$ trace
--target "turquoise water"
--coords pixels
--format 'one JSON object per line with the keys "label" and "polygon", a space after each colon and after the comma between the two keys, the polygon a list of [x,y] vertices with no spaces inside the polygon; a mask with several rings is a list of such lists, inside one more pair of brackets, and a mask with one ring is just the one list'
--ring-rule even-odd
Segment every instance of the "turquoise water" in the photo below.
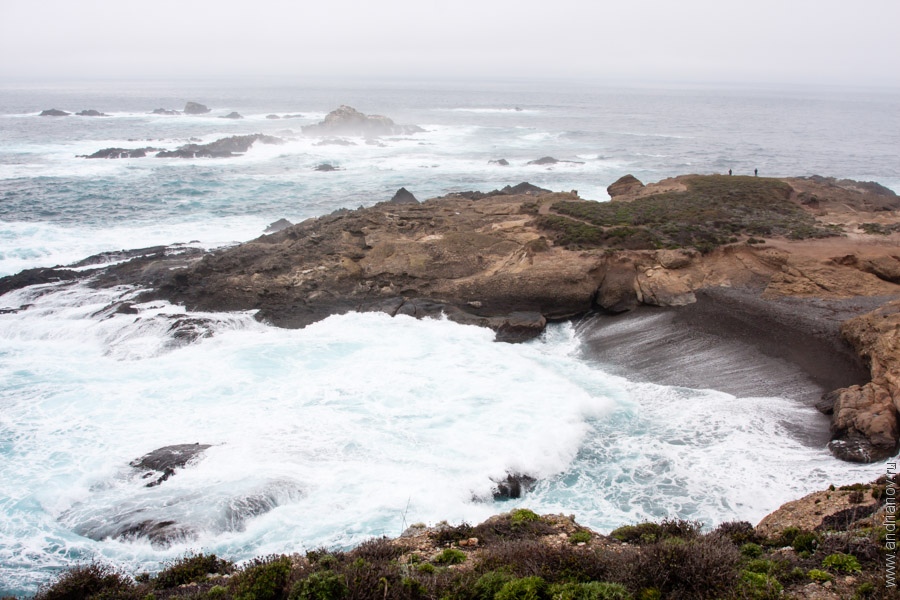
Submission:
{"label": "turquoise water", "polygon": [[[173,338],[169,327],[184,309],[160,302],[140,306],[138,315],[115,314],[107,307],[138,293],[128,288],[96,291],[79,285],[33,287],[0,296],[0,308],[28,307],[0,316],[0,593],[30,592],[60,569],[97,556],[138,573],[193,548],[240,560],[264,553],[348,546],[374,535],[396,535],[413,522],[475,522],[515,506],[568,514],[601,531],[641,519],[674,516],[714,523],[738,519],[756,521],[785,501],[828,485],[875,478],[885,467],[844,464],[799,439],[796,423],[823,423],[814,411],[788,398],[738,398],[713,390],[691,390],[636,383],[609,374],[583,357],[576,327],[558,323],[537,341],[515,346],[493,343],[491,332],[438,320],[418,321],[372,314],[338,316],[296,332],[257,324],[250,313],[204,315],[214,335],[186,345]],[[3,89],[0,105],[0,274],[75,261],[95,252],[177,242],[209,247],[251,239],[280,216],[295,220],[388,199],[402,185],[422,199],[463,188],[486,190],[526,181],[604,201],[606,185],[628,172],[647,182],[686,172],[759,171],[767,175],[821,174],[877,181],[900,190],[898,96],[813,91],[561,88],[550,90],[522,84],[485,89],[469,86],[270,90],[156,87]],[[383,140],[384,145],[317,146],[298,131],[342,103],[426,128],[424,133]],[[254,131],[280,135],[285,145],[253,147],[245,156],[218,160],[139,159],[94,161],[75,157],[106,147],[176,146],[194,136],[205,141]],[[201,460],[158,487],[148,488],[127,463],[160,446],[197,442],[213,445]],[[114,524],[175,519],[188,533],[169,547],[155,547],[146,540],[103,539]],[[492,502],[491,487],[509,471],[537,476],[538,487],[521,501]],[[148,116],[153,107],[181,108],[190,99],[214,108],[207,117]],[[112,114],[109,118],[38,118],[39,110],[54,107],[72,111],[93,108]],[[544,155],[578,162],[548,168],[525,164]],[[302,113],[303,119],[268,121],[268,113]],[[247,117],[238,122],[216,118],[234,109]],[[244,510],[259,498],[269,503],[262,513]],[[342,169],[322,174],[312,168],[325,161]],[[505,157],[510,167],[490,165]]]}

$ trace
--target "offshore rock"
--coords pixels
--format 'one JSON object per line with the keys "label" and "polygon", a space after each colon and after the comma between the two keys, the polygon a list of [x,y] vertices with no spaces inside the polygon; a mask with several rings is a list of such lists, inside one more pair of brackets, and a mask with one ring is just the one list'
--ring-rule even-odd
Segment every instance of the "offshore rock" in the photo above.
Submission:
{"label": "offshore rock", "polygon": [[151,114],[160,115],[168,115],[170,116],[175,115],[179,115],[180,113],[179,111],[172,109],[158,108],[151,111]]}
{"label": "offshore rock", "polygon": [[195,443],[193,444],[184,444],[161,447],[128,464],[135,469],[147,471],[142,477],[145,479],[156,478],[145,485],[147,487],[156,487],[174,475],[176,468],[183,468],[198,460],[204,451],[212,445]]}
{"label": "offshore rock", "polygon": [[88,110],[83,110],[75,114],[78,116],[97,117],[104,117],[109,115],[93,109],[86,109]]}
{"label": "offshore rock", "polygon": [[239,120],[244,118],[241,114],[235,111],[232,112],[226,115],[220,117],[220,118],[227,119]]}
{"label": "offshore rock", "polygon": [[492,494],[495,501],[521,498],[528,492],[534,489],[537,483],[536,479],[526,474],[513,473],[509,473],[504,480],[494,481],[495,485]]}
{"label": "offshore rock", "polygon": [[72,114],[65,111],[60,110],[53,108],[55,109],[47,109],[42,111],[39,116],[51,116],[55,117],[60,116],[68,116]]}
{"label": "offshore rock", "polygon": [[397,125],[390,118],[379,115],[366,115],[349,106],[343,105],[328,114],[323,121],[317,124],[302,126],[303,134],[318,136],[355,136],[372,137],[410,134],[425,131],[416,125]]}
{"label": "offshore rock", "polygon": [[164,151],[157,153],[156,158],[226,158],[247,152],[252,145],[257,142],[268,144],[280,144],[284,141],[277,137],[261,134],[250,134],[252,135],[234,136],[220,139],[207,144],[188,144],[173,151]]}
{"label": "offshore rock", "polygon": [[162,148],[147,147],[143,148],[128,149],[122,148],[106,148],[89,155],[79,155],[76,157],[92,159],[110,159],[133,158],[143,158],[149,153],[162,151]]}
{"label": "offshore rock", "polygon": [[212,110],[202,104],[195,102],[190,101],[186,103],[183,113],[188,114],[195,115],[200,114],[208,114]]}

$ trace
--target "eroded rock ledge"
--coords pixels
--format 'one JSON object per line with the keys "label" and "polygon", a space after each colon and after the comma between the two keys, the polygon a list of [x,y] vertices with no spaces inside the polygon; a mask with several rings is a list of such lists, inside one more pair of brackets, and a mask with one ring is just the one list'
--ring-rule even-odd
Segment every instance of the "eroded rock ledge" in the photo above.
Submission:
{"label": "eroded rock ledge", "polygon": [[[153,289],[149,296],[168,299],[202,311],[256,310],[258,318],[278,326],[299,327],[346,311],[376,311],[420,317],[444,314],[454,321],[491,327],[502,341],[520,341],[539,335],[547,321],[567,319],[593,311],[620,313],[642,305],[669,307],[692,305],[701,292],[711,299],[709,311],[731,314],[736,303],[761,322],[802,324],[803,334],[843,350],[848,342],[871,370],[871,383],[839,389],[825,398],[819,409],[833,415],[833,452],[842,459],[876,461],[896,453],[898,435],[900,299],[870,314],[861,314],[900,297],[900,234],[894,232],[900,200],[882,186],[822,178],[783,179],[689,175],[646,185],[629,176],[610,186],[610,203],[581,200],[576,193],[553,193],[525,184],[490,193],[459,193],[418,203],[384,203],[352,211],[343,210],[298,224],[232,248],[198,256],[154,253],[92,274],[96,285],[139,284]],[[0,293],[21,282],[78,276],[65,270],[43,270],[37,275],[0,280]],[[709,291],[729,290],[729,303]],[[868,299],[847,309],[847,298]],[[771,327],[774,340],[782,326]]]}

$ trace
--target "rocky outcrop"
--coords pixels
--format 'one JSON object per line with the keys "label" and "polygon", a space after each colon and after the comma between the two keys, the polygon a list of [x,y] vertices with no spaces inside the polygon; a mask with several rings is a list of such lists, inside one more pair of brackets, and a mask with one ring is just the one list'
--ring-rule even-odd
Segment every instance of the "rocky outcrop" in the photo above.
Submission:
{"label": "rocky outcrop", "polygon": [[410,192],[404,187],[401,187],[394,195],[389,201],[389,203],[394,204],[419,204],[419,202],[414,195]]}
{"label": "rocky outcrop", "polygon": [[237,120],[245,118],[241,115],[241,114],[235,111],[232,112],[226,115],[220,117],[220,118]]}
{"label": "rocky outcrop", "polygon": [[179,111],[172,109],[158,108],[151,111],[151,114],[160,115],[168,115],[170,116],[175,115],[179,115],[180,113]]}
{"label": "rocky outcrop", "polygon": [[264,232],[266,234],[276,233],[285,229],[292,226],[293,224],[292,222],[284,218],[282,218],[268,225]]}
{"label": "rocky outcrop", "polygon": [[[897,240],[880,235],[862,248],[851,236],[791,241],[772,232],[764,244],[735,241],[711,248],[621,249],[622,235],[610,235],[593,246],[571,248],[556,242],[555,231],[618,231],[623,227],[589,224],[598,204],[569,193],[553,193],[525,183],[489,192],[461,192],[419,203],[388,202],[311,219],[229,249],[206,254],[200,261],[182,255],[175,270],[164,255],[144,257],[94,273],[95,285],[133,284],[153,289],[146,298],[164,298],[201,311],[255,310],[257,318],[279,326],[298,327],[347,311],[374,311],[419,317],[444,315],[457,322],[491,327],[501,341],[519,341],[539,335],[547,321],[571,318],[593,311],[618,314],[642,305],[665,307],[693,306],[699,293],[711,298],[702,320],[713,327],[726,317],[714,314],[738,311],[748,318],[732,324],[737,335],[769,336],[759,347],[812,371],[818,368],[805,358],[810,344],[826,345],[839,354],[850,351],[839,337],[837,324],[900,296],[891,268]],[[842,333],[856,353],[871,366],[871,382],[855,377],[834,384],[839,390],[821,405],[833,414],[833,453],[847,460],[878,460],[896,451],[900,394],[900,299],[871,314],[848,321]],[[728,202],[739,209],[742,194],[755,191],[762,177],[693,176],[637,187],[633,181],[628,202],[635,202],[634,189],[641,195],[684,189],[698,181],[728,195]],[[769,202],[800,210],[789,185],[771,180],[777,194]],[[734,307],[709,291],[730,290],[747,299]],[[186,324],[184,336],[204,335],[203,324]],[[678,193],[667,195],[661,211],[678,202]],[[832,212],[828,221],[839,222],[840,213]],[[556,230],[544,226],[551,218]]]}
{"label": "rocky outcrop", "polygon": [[47,109],[42,111],[39,116],[50,116],[54,117],[63,116],[68,116],[72,113],[53,108],[55,109]]}
{"label": "rocky outcrop", "polygon": [[509,166],[510,163],[505,159],[498,159],[496,160],[491,160],[490,159],[489,164],[494,164],[500,166]]}
{"label": "rocky outcrop", "polygon": [[78,116],[97,117],[104,117],[109,115],[93,109],[86,109],[88,110],[83,110],[75,114]]}
{"label": "rocky outcrop", "polygon": [[528,165],[553,165],[562,163],[575,164],[585,164],[579,161],[564,160],[560,160],[550,156],[545,156],[538,159],[533,160],[526,163]]}
{"label": "rocky outcrop", "polygon": [[98,159],[143,158],[149,153],[162,151],[161,148],[146,147],[142,148],[127,149],[123,148],[106,148],[89,155],[77,155],[81,158]]}
{"label": "rocky outcrop", "polygon": [[195,102],[190,101],[187,102],[183,111],[186,114],[195,115],[202,114],[206,114],[212,111],[205,105]]}
{"label": "rocky outcrop", "polygon": [[419,127],[414,125],[397,125],[390,118],[379,115],[366,115],[349,106],[343,105],[328,114],[322,122],[302,127],[303,134],[317,136],[353,136],[372,137],[410,134],[425,131]]}
{"label": "rocky outcrop", "polygon": [[261,134],[250,134],[252,135],[234,136],[220,139],[207,144],[187,144],[173,151],[162,151],[157,154],[156,158],[221,158],[230,157],[247,152],[253,144],[257,142],[265,144],[280,144],[284,141],[277,137]]}
{"label": "rocky outcrop", "polygon": [[607,187],[607,191],[612,199],[621,196],[633,193],[645,187],[644,184],[639,180],[628,173]]}
{"label": "rocky outcrop", "polygon": [[328,172],[337,171],[341,169],[335,166],[328,163],[319,163],[314,169],[315,171],[322,172]]}

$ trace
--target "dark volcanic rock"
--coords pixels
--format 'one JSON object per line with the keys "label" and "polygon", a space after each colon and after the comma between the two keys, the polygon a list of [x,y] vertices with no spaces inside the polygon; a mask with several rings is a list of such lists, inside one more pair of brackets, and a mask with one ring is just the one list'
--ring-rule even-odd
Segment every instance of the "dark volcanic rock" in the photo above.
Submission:
{"label": "dark volcanic rock", "polygon": [[55,109],[47,109],[42,111],[39,116],[69,116],[70,113],[61,110]]}
{"label": "dark volcanic rock", "polygon": [[28,286],[74,280],[84,275],[83,274],[69,269],[59,268],[36,268],[25,270],[11,276],[0,277],[0,296],[14,290],[24,288]]}
{"label": "dark volcanic rock", "polygon": [[143,479],[156,478],[145,485],[147,487],[154,487],[159,485],[175,474],[175,468],[185,468],[189,463],[199,460],[200,455],[212,445],[195,443],[196,444],[182,444],[163,447],[153,451],[128,464],[136,469],[149,471],[143,475]]}
{"label": "dark volcanic rock", "polygon": [[212,110],[202,104],[194,102],[187,102],[183,112],[186,114],[208,114]]}
{"label": "dark volcanic rock", "polygon": [[404,135],[424,131],[419,127],[412,125],[397,125],[390,118],[379,115],[366,115],[349,106],[343,105],[327,115],[324,120],[319,123],[302,127],[303,134],[320,136],[325,135],[373,136],[394,135]]}
{"label": "dark volcanic rock", "polygon": [[104,113],[91,109],[83,110],[75,114],[78,116],[99,117],[104,116],[109,116]]}
{"label": "dark volcanic rock", "polygon": [[495,195],[499,194],[508,195],[517,195],[521,194],[528,195],[538,195],[546,193],[550,193],[550,190],[545,189],[526,182],[522,182],[514,186],[506,186],[497,192],[492,192],[488,195]]}
{"label": "dark volcanic rock", "polygon": [[390,203],[395,204],[419,204],[419,202],[414,195],[407,190],[402,186],[394,195],[389,201]]}
{"label": "dark volcanic rock", "polygon": [[235,111],[232,112],[226,115],[219,117],[221,118],[228,119],[232,119],[236,120],[245,118],[242,115]]}
{"label": "dark volcanic rock", "polygon": [[631,193],[643,188],[645,185],[632,175],[628,174],[619,179],[608,187],[607,190],[611,198]]}
{"label": "dark volcanic rock", "polygon": [[250,134],[252,135],[234,136],[220,139],[207,144],[189,144],[181,147],[176,150],[159,152],[155,157],[162,158],[223,158],[245,153],[256,142],[268,144],[279,144],[284,142],[279,138],[262,134]]}
{"label": "dark volcanic rock", "polygon": [[77,157],[93,159],[109,159],[132,158],[143,158],[149,153],[162,151],[162,148],[146,147],[144,148],[127,149],[123,148],[106,148],[98,151],[90,155],[79,155]]}
{"label": "dark volcanic rock", "polygon": [[293,223],[288,220],[284,218],[278,220],[268,225],[268,226],[263,232],[267,234],[276,233],[293,225]]}
{"label": "dark volcanic rock", "polygon": [[494,500],[500,500],[519,499],[526,493],[534,489],[537,483],[536,479],[528,475],[515,473],[507,475],[506,479],[498,481],[494,481],[495,485],[493,492],[493,496]]}
{"label": "dark volcanic rock", "polygon": [[151,111],[151,114],[162,115],[179,115],[180,113],[179,111],[171,109],[158,108]]}

